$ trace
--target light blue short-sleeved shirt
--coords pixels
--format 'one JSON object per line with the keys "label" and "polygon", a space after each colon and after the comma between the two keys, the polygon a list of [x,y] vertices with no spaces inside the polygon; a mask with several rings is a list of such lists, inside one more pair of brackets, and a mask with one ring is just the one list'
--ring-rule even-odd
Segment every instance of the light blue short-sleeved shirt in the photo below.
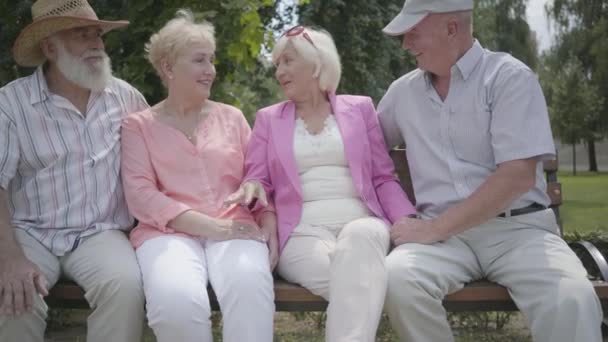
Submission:
{"label": "light blue short-sleeved shirt", "polygon": [[[524,64],[508,54],[492,52],[484,49],[477,41],[452,68],[449,93],[443,102],[430,82],[430,76],[427,72],[417,69],[401,77],[392,84],[378,106],[380,120],[387,143],[390,147],[406,143],[407,155],[418,211],[428,217],[436,217],[449,207],[467,198],[497,169],[497,165],[503,162],[539,156],[542,161],[554,157],[555,149],[545,100],[536,75]],[[537,165],[535,186],[512,203],[510,209],[525,207],[535,202],[547,206],[551,202],[547,195],[542,163]]]}

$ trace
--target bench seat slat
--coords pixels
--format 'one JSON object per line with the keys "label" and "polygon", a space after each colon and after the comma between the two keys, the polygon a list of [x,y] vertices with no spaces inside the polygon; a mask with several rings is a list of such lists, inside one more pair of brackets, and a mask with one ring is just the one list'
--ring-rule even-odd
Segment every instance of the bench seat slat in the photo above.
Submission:
{"label": "bench seat slat", "polygon": [[[508,311],[517,310],[506,288],[491,282],[482,280],[469,283],[462,289],[447,296],[444,301],[445,307],[450,311]],[[297,285],[278,279],[275,283],[275,302],[278,311],[320,311],[326,309],[327,303],[324,299]],[[89,308],[88,304],[85,299],[83,290],[75,283],[63,280],[52,288],[46,300],[49,305],[53,306],[73,308]],[[592,281],[593,285],[604,307],[608,306],[608,282],[600,281]],[[213,309],[218,311],[218,304],[212,290],[210,289],[210,301]]]}

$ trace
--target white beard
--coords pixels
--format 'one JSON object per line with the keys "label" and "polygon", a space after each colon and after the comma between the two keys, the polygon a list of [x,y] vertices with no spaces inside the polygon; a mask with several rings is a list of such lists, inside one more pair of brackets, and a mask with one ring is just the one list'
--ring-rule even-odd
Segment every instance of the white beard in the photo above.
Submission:
{"label": "white beard", "polygon": [[[80,87],[94,91],[101,91],[107,86],[112,77],[112,72],[110,59],[104,51],[100,50],[90,50],[85,52],[82,57],[72,56],[66,49],[62,42],[58,40],[54,42],[58,52],[58,57],[56,64],[59,70],[66,78]],[[82,59],[93,56],[102,57],[102,60],[97,62],[92,65]]]}

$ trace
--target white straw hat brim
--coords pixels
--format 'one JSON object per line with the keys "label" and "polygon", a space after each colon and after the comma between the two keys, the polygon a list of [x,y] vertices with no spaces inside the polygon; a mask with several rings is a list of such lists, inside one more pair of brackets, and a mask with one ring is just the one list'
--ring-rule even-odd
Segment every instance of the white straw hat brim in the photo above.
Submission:
{"label": "white straw hat brim", "polygon": [[399,36],[404,34],[411,30],[427,16],[429,15],[429,13],[407,14],[401,13],[394,18],[382,31],[386,34],[392,36]]}
{"label": "white straw hat brim", "polygon": [[27,67],[36,67],[43,63],[46,59],[40,47],[40,42],[44,39],[57,32],[68,29],[89,26],[100,26],[104,34],[111,30],[123,27],[130,23],[127,21],[108,21],[69,16],[52,16],[35,21],[22,30],[15,42],[12,49],[13,57],[17,64]]}

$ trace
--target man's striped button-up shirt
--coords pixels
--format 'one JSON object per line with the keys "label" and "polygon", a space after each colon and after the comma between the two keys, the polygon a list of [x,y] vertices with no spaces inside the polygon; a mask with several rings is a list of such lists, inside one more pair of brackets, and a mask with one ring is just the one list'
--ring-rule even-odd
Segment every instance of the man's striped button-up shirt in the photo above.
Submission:
{"label": "man's striped button-up shirt", "polygon": [[59,256],[75,249],[82,239],[104,230],[113,229],[129,229],[133,223],[125,202],[119,173],[120,167],[120,134],[121,120],[129,113],[145,109],[148,105],[141,93],[124,81],[114,78],[103,91],[91,93],[87,107],[86,115],[81,114],[68,100],[49,91],[43,71],[40,66],[32,75],[14,81],[0,89],[0,187],[7,190],[12,223],[15,228],[24,230],[43,244],[54,254]]}

